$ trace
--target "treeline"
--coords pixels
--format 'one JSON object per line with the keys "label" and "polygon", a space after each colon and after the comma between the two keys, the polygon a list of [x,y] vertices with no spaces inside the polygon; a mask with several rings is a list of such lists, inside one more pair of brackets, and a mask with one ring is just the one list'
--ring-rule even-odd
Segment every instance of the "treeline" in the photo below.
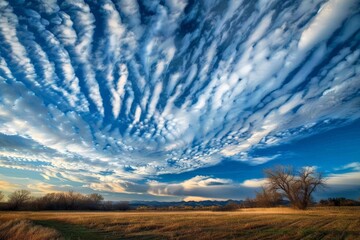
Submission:
{"label": "treeline", "polygon": [[[129,202],[105,201],[102,195],[96,193],[88,194],[83,194],[72,191],[64,192],[49,193],[40,197],[36,197],[32,196],[31,192],[27,190],[18,190],[12,193],[7,196],[7,201],[1,202],[6,197],[0,191],[0,210],[27,210],[31,211],[52,210],[79,210],[102,211],[124,211],[128,210],[149,211],[235,211],[242,208],[246,208],[291,206],[291,201],[282,198],[282,194],[264,188],[257,193],[255,198],[248,198],[242,201],[237,201],[229,200],[224,202],[220,201],[188,202],[160,203],[156,206],[146,205],[145,204],[139,205],[134,202],[131,206]],[[315,202],[311,202],[309,206],[360,206],[360,201],[343,198],[329,198]]]}
{"label": "treeline", "polygon": [[320,206],[360,206],[360,201],[352,200],[353,199],[348,199],[341,197],[339,198],[329,198],[325,200],[320,200],[319,203]]}
{"label": "treeline", "polygon": [[[211,207],[210,210],[217,211],[234,211],[243,208],[268,208],[272,207],[291,206],[290,202],[281,198],[268,198],[263,195],[258,193],[256,198],[252,199],[248,198],[241,203],[230,202],[226,205],[222,206]],[[339,206],[337,207],[346,206],[360,206],[360,201],[356,201],[356,200],[344,198],[333,198],[323,199],[318,202],[311,202],[309,205],[313,207],[322,207],[326,206],[330,207]]]}
{"label": "treeline", "polygon": [[284,206],[290,206],[290,202],[286,200],[284,200],[280,195],[274,194],[277,196],[264,195],[264,192],[258,192],[255,198],[247,198],[243,201],[240,203],[229,201],[229,203],[223,206],[220,206],[214,209],[214,211],[233,211],[238,209],[247,208],[266,208]]}
{"label": "treeline", "polygon": [[[40,210],[88,210],[111,211],[120,210],[124,211],[130,209],[130,204],[127,202],[119,202],[105,201],[102,195],[95,193],[90,194],[86,195],[72,191],[67,192],[63,192],[49,193],[41,197],[36,197],[32,196],[30,191],[26,190],[17,190],[8,196],[8,200],[0,204],[0,210],[29,210],[33,211]],[[0,201],[5,197],[0,191]]]}

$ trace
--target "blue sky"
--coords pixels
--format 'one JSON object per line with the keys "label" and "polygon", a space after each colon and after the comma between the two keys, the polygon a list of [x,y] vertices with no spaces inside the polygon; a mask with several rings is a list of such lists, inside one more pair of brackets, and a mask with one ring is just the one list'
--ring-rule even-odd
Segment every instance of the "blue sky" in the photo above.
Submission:
{"label": "blue sky", "polygon": [[71,0],[58,1],[54,0],[12,1],[1,0],[0,5],[0,190],[7,193],[19,188],[27,188],[36,194],[73,189],[84,193],[97,192],[112,200],[162,200],[241,199],[254,196],[255,191],[264,183],[263,169],[280,164],[300,167],[313,166],[327,177],[328,188],[317,193],[317,198],[339,196],[360,198],[360,24],[360,0],[271,1],[167,0],[162,1],[106,0],[93,1]]}

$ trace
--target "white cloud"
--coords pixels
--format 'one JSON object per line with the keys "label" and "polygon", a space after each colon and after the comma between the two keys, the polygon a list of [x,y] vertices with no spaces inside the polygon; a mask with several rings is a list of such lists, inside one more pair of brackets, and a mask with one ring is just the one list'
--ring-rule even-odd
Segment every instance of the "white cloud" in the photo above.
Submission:
{"label": "white cloud", "polygon": [[[0,1],[1,22],[0,27],[2,50],[0,61],[0,132],[3,138],[20,137],[9,147],[0,149],[2,167],[39,171],[47,179],[59,178],[79,182],[91,181],[93,188],[120,192],[129,190],[122,182],[134,181],[155,175],[178,173],[217,164],[226,156],[253,165],[263,164],[279,156],[252,156],[250,150],[283,143],[326,129],[338,127],[339,120],[346,124],[360,118],[358,107],[360,77],[358,41],[354,34],[359,28],[355,0],[305,1],[288,4],[278,8],[270,1],[231,1],[219,8],[216,1],[197,3],[191,9],[186,1],[165,1],[161,3],[142,3],[148,11],[142,11],[136,1],[121,0],[116,2],[108,1],[92,3],[99,11],[95,17],[87,1],[66,0],[59,6],[56,1],[29,2],[26,6]],[[200,176],[166,188],[163,184],[151,185],[150,191],[160,194],[184,194],[195,197],[192,188],[217,190],[222,183],[228,191],[237,187],[227,179]],[[122,181],[103,180],[101,172],[114,169],[113,177]],[[200,197],[213,197],[212,193],[206,196],[205,192]],[[330,38],[336,30],[339,35]],[[152,12],[144,17],[143,12]],[[346,167],[357,169],[355,165]]]}
{"label": "white cloud", "polygon": [[62,192],[72,190],[72,186],[68,185],[55,185],[47,183],[41,182],[35,182],[37,183],[32,183],[27,185],[27,187],[32,193],[39,194],[44,194],[51,193]]}
{"label": "white cloud", "polygon": [[[299,43],[299,48],[302,49],[307,50],[315,45],[321,41],[328,39],[335,30],[340,27],[341,24],[346,18],[355,6],[356,1],[354,0],[342,1],[344,0],[330,0],[324,4],[318,12],[314,19],[302,34]],[[328,23],[331,22],[331,24]]]}
{"label": "white cloud", "polygon": [[246,180],[240,185],[247,187],[258,188],[263,186],[267,184],[267,180],[263,178],[261,179],[252,179]]}
{"label": "white cloud", "polygon": [[97,191],[107,192],[118,193],[123,193],[130,194],[134,193],[137,194],[145,194],[149,186],[145,185],[139,184],[133,182],[125,181],[114,179],[110,177],[110,178],[105,177],[101,182],[96,183],[92,183],[84,185],[83,187],[87,187]]}
{"label": "white cloud", "polygon": [[327,178],[325,183],[331,186],[360,186],[360,172],[347,172],[349,173],[335,174],[330,174]]}
{"label": "white cloud", "polygon": [[190,189],[196,187],[203,187],[215,185],[225,185],[231,183],[232,181],[228,179],[213,178],[206,176],[197,176],[195,177],[190,179],[183,182],[182,185],[183,185],[185,189]]}
{"label": "white cloud", "polygon": [[259,24],[258,24],[256,29],[255,29],[251,35],[248,40],[248,45],[250,45],[256,43],[264,34],[269,27],[271,23],[272,16],[274,12],[272,11],[264,17],[263,18]]}
{"label": "white cloud", "polygon": [[244,199],[247,197],[254,195],[254,191],[253,186],[246,186],[242,184],[241,185],[234,183],[228,179],[214,178],[207,176],[196,176],[192,178],[179,183],[168,184],[152,181],[148,183],[149,186],[148,193],[153,195],[162,196],[183,196],[187,199],[206,199],[219,198],[219,196],[224,199]]}
{"label": "white cloud", "polygon": [[17,28],[19,23],[18,17],[13,13],[13,8],[7,3],[9,2],[4,1],[4,5],[0,5],[0,11],[2,16],[0,19],[0,32],[4,40],[3,44],[6,44],[7,47],[5,48],[12,62],[18,65],[19,67],[25,75],[26,81],[35,86],[39,86],[39,85],[36,79],[36,72],[34,67],[28,55],[26,48],[22,45],[18,36]]}
{"label": "white cloud", "polygon": [[125,192],[125,188],[118,183],[92,183],[90,184],[85,186],[97,191],[112,192],[119,193],[123,193]]}
{"label": "white cloud", "polygon": [[150,102],[148,106],[148,113],[149,117],[153,116],[154,112],[155,112],[156,106],[159,100],[159,98],[163,88],[162,82],[158,82],[155,86],[152,94],[151,95],[152,97]]}
{"label": "white cloud", "polygon": [[351,170],[360,171],[360,162],[354,162],[347,164],[338,168],[335,168],[335,170]]}
{"label": "white cloud", "polygon": [[209,198],[203,197],[193,196],[190,196],[186,197],[182,200],[186,202],[193,201],[198,202],[210,200],[211,201],[225,201],[229,199],[219,198]]}

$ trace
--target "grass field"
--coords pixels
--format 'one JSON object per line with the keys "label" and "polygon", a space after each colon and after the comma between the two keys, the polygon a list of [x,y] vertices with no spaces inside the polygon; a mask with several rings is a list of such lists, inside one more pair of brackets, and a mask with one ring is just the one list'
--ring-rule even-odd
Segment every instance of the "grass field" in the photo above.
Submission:
{"label": "grass field", "polygon": [[286,208],[256,209],[244,209],[233,212],[131,212],[27,212],[0,212],[0,239],[25,239],[29,240],[52,239],[83,239],[87,240],[104,239],[110,240],[115,239],[292,239],[360,239],[360,207],[342,207],[340,208],[316,208],[305,211],[295,210]]}

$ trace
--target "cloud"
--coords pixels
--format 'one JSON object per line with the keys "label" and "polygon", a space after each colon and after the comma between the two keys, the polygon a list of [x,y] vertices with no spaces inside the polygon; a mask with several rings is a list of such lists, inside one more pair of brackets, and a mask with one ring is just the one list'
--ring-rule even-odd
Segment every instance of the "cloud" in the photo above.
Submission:
{"label": "cloud", "polygon": [[213,178],[209,176],[196,176],[192,178],[179,183],[175,183],[171,184],[163,183],[152,181],[148,183],[149,186],[148,193],[153,195],[164,196],[181,196],[186,198],[184,199],[196,199],[194,198],[203,199],[201,198],[208,199],[218,198],[220,195],[222,199],[245,199],[246,197],[254,195],[254,186],[249,186],[249,184],[241,184],[233,183],[230,179]]}
{"label": "cloud", "polygon": [[[338,0],[302,2],[297,0],[285,5],[276,2],[229,1],[219,6],[217,1],[197,2],[183,1],[139,2],[126,0],[93,2],[66,0],[60,4],[56,1],[41,1],[13,4],[3,0],[0,5],[0,54],[0,167],[36,171],[46,179],[64,179],[80,183],[94,189],[118,192],[146,192],[148,188],[138,183],[156,175],[180,173],[214,165],[226,158],[242,161],[250,165],[261,165],[276,158],[280,155],[253,155],[253,150],[281,144],[344,125],[359,119],[359,55],[358,36],[359,4],[357,0],[343,1]],[[224,187],[226,196],[239,187],[225,179],[199,176],[186,182],[171,185],[168,189],[162,184],[151,183],[148,191],[158,194],[177,194],[196,197],[189,189],[214,189],[212,194],[198,196],[213,198],[220,185]],[[110,180],[102,175],[112,169]]]}
{"label": "cloud", "polygon": [[355,172],[351,172],[339,174],[331,174],[327,177],[326,182],[330,187],[341,186],[345,186],[343,187],[350,186],[360,186],[359,181],[360,183],[360,172],[358,171],[353,171]]}
{"label": "cloud", "polygon": [[343,173],[332,173],[325,176],[325,188],[317,191],[316,195],[319,199],[321,198],[336,197],[345,197],[355,199],[357,199],[360,193],[360,171],[355,170]]}
{"label": "cloud", "polygon": [[112,192],[119,193],[123,193],[125,192],[125,188],[118,183],[92,183],[90,184],[85,186],[97,191]]}
{"label": "cloud", "polygon": [[188,196],[190,197],[186,197],[182,200],[186,202],[193,201],[198,202],[210,200],[211,201],[225,201],[229,199],[217,198],[210,198],[200,197]]}
{"label": "cloud", "polygon": [[[330,0],[323,5],[319,10],[317,14],[306,29],[303,32],[300,39],[299,44],[299,49],[308,49],[321,41],[327,40],[336,29],[339,28],[343,21],[348,17],[349,13],[353,11],[352,8],[356,6],[356,1],[348,1],[334,0]],[[330,22],[331,20],[331,24],[327,24]]]}
{"label": "cloud", "polygon": [[36,194],[45,194],[50,193],[63,192],[72,190],[72,186],[68,185],[55,185],[47,183],[42,182],[38,182],[36,183],[28,184],[27,187],[29,190]]}
{"label": "cloud", "polygon": [[267,184],[267,180],[265,179],[248,179],[250,180],[245,180],[242,184],[243,186],[248,187],[255,188],[259,188]]}
{"label": "cloud", "polygon": [[148,186],[145,184],[140,184],[133,182],[129,181],[125,181],[114,178],[110,176],[103,177],[100,182],[87,184],[83,185],[83,187],[91,188],[92,189],[98,191],[107,192],[120,193],[133,194],[131,193],[139,194],[143,194],[147,192]]}
{"label": "cloud", "polygon": [[140,194],[146,196],[176,197],[180,197],[184,199],[184,201],[199,201],[202,199],[214,200],[231,199],[245,199],[246,197],[254,195],[254,189],[258,188],[266,181],[262,179],[250,179],[240,184],[236,183],[229,179],[217,178],[209,176],[203,176],[199,175],[177,183],[172,183],[160,182],[152,180],[141,184],[134,182],[115,179],[110,176],[106,176],[100,182],[87,184],[83,185],[83,187],[90,188],[97,191],[130,194]]}
{"label": "cloud", "polygon": [[345,170],[360,171],[360,162],[354,162],[347,164],[338,168],[336,168],[334,169],[338,171],[341,170]]}
{"label": "cloud", "polygon": [[18,189],[19,185],[12,183],[6,181],[0,180],[0,187],[1,191],[3,191],[8,192],[13,191]]}

